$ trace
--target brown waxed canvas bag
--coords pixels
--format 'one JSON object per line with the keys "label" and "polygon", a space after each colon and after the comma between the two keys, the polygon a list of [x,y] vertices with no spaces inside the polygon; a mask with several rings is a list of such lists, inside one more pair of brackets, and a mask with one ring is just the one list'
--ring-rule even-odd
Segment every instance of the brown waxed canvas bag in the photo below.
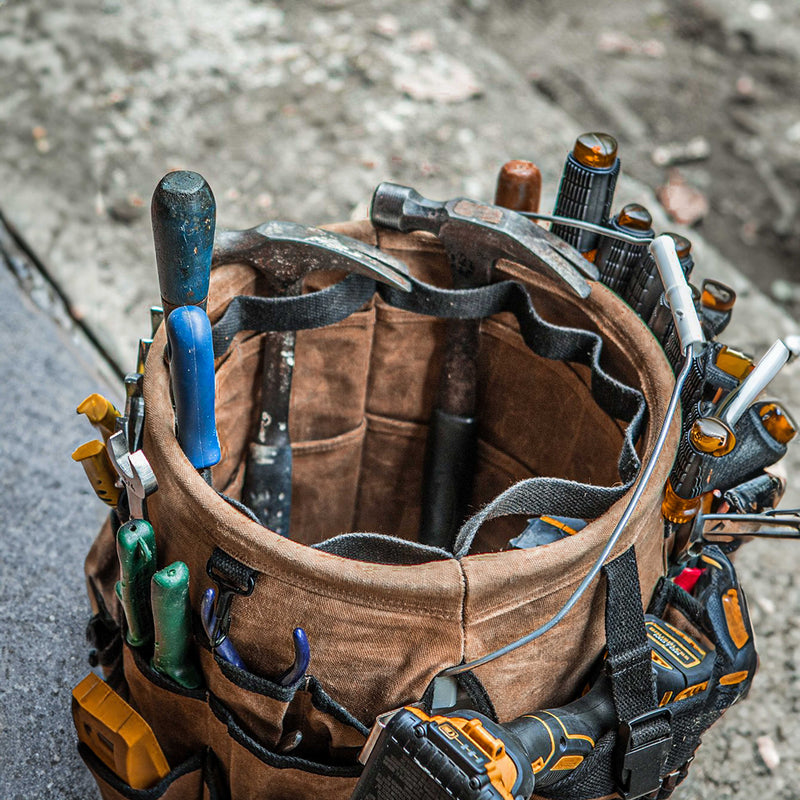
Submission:
{"label": "brown waxed canvas bag", "polygon": [[[186,691],[152,670],[145,658],[124,643],[121,663],[106,663],[107,672],[118,670],[129,701],[152,727],[173,772],[147,793],[130,791],[90,762],[103,797],[196,798],[230,796],[244,799],[349,798],[360,772],[356,757],[377,714],[420,700],[440,670],[487,654],[545,623],[560,609],[599,555],[629,499],[631,488],[578,533],[547,546],[523,550],[503,549],[526,526],[525,514],[501,513],[485,520],[459,556],[399,564],[386,557],[363,561],[323,542],[350,532],[366,532],[412,541],[417,539],[425,444],[441,363],[445,321],[392,306],[376,292],[365,306],[333,325],[298,331],[291,395],[290,433],[293,455],[291,539],[284,538],[254,522],[211,488],[188,462],[175,437],[163,324],[153,340],[144,375],[146,416],[143,448],[159,483],[148,503],[160,567],[179,559],[189,566],[191,602],[195,615],[208,585],[207,564],[216,548],[256,573],[252,594],[233,598],[230,636],[248,668],[240,671],[214,654],[197,627],[196,646],[205,687]],[[514,315],[505,311],[482,321],[479,366],[480,441],[471,512],[476,513],[519,482],[543,476],[606,488],[625,484],[619,465],[627,423],[604,412],[592,392],[593,367],[537,355],[525,344]],[[609,375],[642,393],[647,410],[635,448],[643,460],[653,448],[675,380],[661,347],[638,316],[603,284],[592,283],[589,298],[581,299],[555,278],[503,260],[495,267],[493,281],[517,281],[527,289],[536,312],[550,324],[598,333],[603,341],[599,362]],[[604,645],[605,578],[600,577],[559,625],[537,640],[473,671],[501,721],[572,700]],[[257,417],[261,347],[266,334],[242,330],[216,359],[216,417],[223,458],[213,469],[214,488],[237,501],[240,497],[248,443]],[[644,606],[664,569],[669,546],[660,511],[663,490],[677,445],[681,420],[675,419],[652,479],[611,557],[634,547]],[[331,225],[332,230],[374,244],[405,262],[414,278],[436,286],[449,286],[449,267],[441,244],[431,235],[377,232],[368,221]],[[85,563],[95,612],[102,602],[119,623],[122,615],[114,590],[118,570],[111,522],[102,529]],[[259,274],[244,264],[214,269],[207,313],[217,323],[234,296],[259,294]],[[312,645],[308,678],[289,690],[273,680],[293,662],[292,629],[303,626]],[[305,292],[335,284],[342,274],[318,272],[306,279]],[[286,735],[300,729],[305,747],[299,755],[278,752]]]}

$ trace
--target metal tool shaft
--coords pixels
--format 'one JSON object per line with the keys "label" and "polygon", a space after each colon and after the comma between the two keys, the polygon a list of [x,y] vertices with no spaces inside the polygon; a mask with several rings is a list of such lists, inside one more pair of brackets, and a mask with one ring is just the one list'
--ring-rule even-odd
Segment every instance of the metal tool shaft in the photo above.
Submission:
{"label": "metal tool shaft", "polygon": [[[411,288],[406,265],[394,257],[358,240],[328,231],[291,222],[271,221],[252,229],[240,231],[218,231],[213,260],[214,267],[229,263],[244,263],[259,270],[272,297],[290,297],[301,294],[304,279],[311,272],[321,269],[354,272],[406,291]],[[289,431],[289,408],[295,349],[295,331],[265,333],[262,354],[260,406],[254,436],[249,448],[242,497],[243,501],[267,528],[287,537],[290,531],[292,458]]]}

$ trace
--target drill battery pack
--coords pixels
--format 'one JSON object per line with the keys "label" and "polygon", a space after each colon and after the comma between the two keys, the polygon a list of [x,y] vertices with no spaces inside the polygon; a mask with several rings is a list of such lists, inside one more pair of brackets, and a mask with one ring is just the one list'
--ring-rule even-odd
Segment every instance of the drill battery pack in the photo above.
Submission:
{"label": "drill battery pack", "polygon": [[515,737],[479,713],[470,711],[463,718],[430,716],[415,708],[405,708],[389,716],[383,728],[376,726],[377,736],[371,748],[369,741],[364,752],[368,757],[364,771],[351,800],[401,800],[412,796],[420,800],[509,800],[529,797],[533,787],[532,769],[521,756],[522,747],[507,746]]}

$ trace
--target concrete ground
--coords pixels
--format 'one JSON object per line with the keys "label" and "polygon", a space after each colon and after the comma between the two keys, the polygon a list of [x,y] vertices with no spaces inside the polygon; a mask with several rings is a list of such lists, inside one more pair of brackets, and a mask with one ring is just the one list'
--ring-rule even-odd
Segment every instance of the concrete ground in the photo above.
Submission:
{"label": "concrete ground", "polygon": [[[181,166],[204,173],[216,193],[221,227],[248,227],[270,217],[318,223],[365,215],[370,192],[381,179],[407,183],[434,199],[463,195],[491,199],[497,167],[512,156],[536,160],[546,181],[543,208],[550,210],[565,154],[578,132],[601,128],[620,136],[624,173],[615,205],[638,199],[653,211],[658,229],[683,230],[694,241],[698,273],[733,284],[741,297],[725,342],[760,355],[777,336],[799,331],[795,320],[763,293],[777,276],[791,283],[797,220],[794,213],[798,108],[795,65],[800,48],[795,0],[768,3],[719,0],[628,3],[543,2],[534,15],[522,2],[473,0],[388,6],[375,0],[322,0],[289,4],[228,0],[52,3],[0,3],[0,210],[31,245],[41,264],[34,264],[8,240],[0,240],[0,323],[3,331],[0,434],[0,512],[4,528],[0,602],[0,796],[12,798],[80,798],[93,796],[89,778],[74,752],[68,693],[87,670],[81,632],[87,609],[80,563],[103,512],[68,453],[91,434],[73,410],[90,391],[108,391],[110,363],[125,372],[133,366],[137,339],[148,330],[148,308],[158,297],[148,213],[151,191],[165,170]],[[751,544],[739,562],[759,638],[761,669],[750,698],[708,733],[679,799],[744,798],[763,793],[779,800],[797,800],[800,781],[800,591],[797,584],[800,550],[793,543]],[[667,176],[649,160],[648,140],[663,144],[701,134],[711,141],[710,161],[681,168],[712,204],[702,229],[685,230],[668,219],[652,192]],[[800,371],[789,367],[772,388],[799,415]],[[800,505],[800,445],[787,458],[787,505]],[[753,78],[752,97],[721,102],[748,89],[741,76]],[[784,234],[779,238],[770,222],[782,214]],[[591,92],[594,76],[603,83],[603,92]]]}

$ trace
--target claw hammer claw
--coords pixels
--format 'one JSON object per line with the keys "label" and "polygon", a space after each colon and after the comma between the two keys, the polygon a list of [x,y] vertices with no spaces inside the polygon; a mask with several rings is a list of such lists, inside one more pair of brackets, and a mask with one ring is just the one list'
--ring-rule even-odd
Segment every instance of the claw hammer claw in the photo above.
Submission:
{"label": "claw hammer claw", "polygon": [[339,269],[360,274],[409,292],[408,268],[403,262],[371,245],[337,233],[288,221],[269,221],[255,228],[241,231],[217,230],[214,253],[213,266],[236,262],[248,263],[261,271],[271,283],[276,294],[288,294],[309,273],[318,269]]}

